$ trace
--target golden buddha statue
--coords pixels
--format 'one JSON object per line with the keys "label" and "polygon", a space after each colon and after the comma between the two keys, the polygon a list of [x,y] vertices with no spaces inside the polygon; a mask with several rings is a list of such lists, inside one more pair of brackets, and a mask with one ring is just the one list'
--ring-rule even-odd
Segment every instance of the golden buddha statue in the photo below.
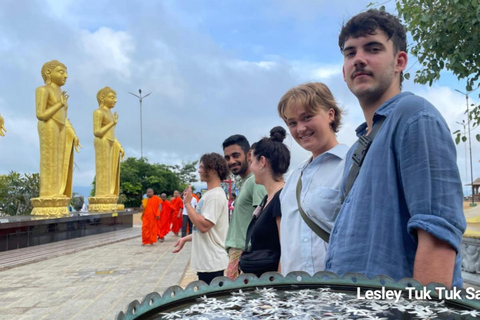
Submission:
{"label": "golden buddha statue", "polygon": [[7,132],[7,131],[4,126],[4,120],[2,116],[1,115],[0,113],[0,136],[5,136],[5,132]]}
{"label": "golden buddha statue", "polygon": [[72,195],[73,161],[73,148],[77,151],[81,146],[73,128],[67,117],[68,101],[69,95],[60,89],[66,82],[68,76],[66,66],[57,60],[53,60],[43,65],[41,72],[45,85],[37,88],[35,96],[36,106],[36,116],[39,121],[37,126],[40,140],[40,197],[31,199],[34,208],[31,215],[69,215],[68,205]]}
{"label": "golden buddha statue", "polygon": [[93,114],[93,126],[96,170],[95,189],[95,197],[89,197],[89,211],[111,211],[119,209],[117,203],[119,194],[120,174],[120,161],[124,155],[124,151],[121,145],[115,137],[115,128],[118,121],[118,114],[111,111],[117,102],[116,93],[113,89],[106,87],[97,92],[97,99],[99,107]]}

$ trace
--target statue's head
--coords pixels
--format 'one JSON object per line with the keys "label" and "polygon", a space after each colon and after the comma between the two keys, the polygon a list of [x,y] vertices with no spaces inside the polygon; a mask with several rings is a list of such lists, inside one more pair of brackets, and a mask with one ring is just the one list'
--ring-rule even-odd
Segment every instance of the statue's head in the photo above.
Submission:
{"label": "statue's head", "polygon": [[110,108],[113,108],[117,100],[116,99],[116,92],[108,86],[98,91],[97,96],[97,101],[100,107],[104,106],[104,105]]}
{"label": "statue's head", "polygon": [[[49,84],[53,82],[60,86],[66,83],[67,75],[67,67],[62,63],[57,60],[53,60],[46,63],[42,66],[41,73],[43,79],[46,84]],[[53,75],[53,80],[52,78]]]}
{"label": "statue's head", "polygon": [[73,207],[77,212],[81,210],[83,206],[84,202],[84,197],[82,196],[77,196],[73,198]]}

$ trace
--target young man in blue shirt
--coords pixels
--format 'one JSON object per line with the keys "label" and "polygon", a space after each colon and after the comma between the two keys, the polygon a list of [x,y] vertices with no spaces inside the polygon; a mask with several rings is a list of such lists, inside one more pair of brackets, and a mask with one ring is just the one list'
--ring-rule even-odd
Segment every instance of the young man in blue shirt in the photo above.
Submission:
{"label": "young man in blue shirt", "polygon": [[[366,122],[357,128],[357,136],[368,136],[380,119],[385,119],[366,155],[358,175],[344,202],[331,234],[329,250],[326,259],[326,270],[342,275],[348,272],[362,273],[371,278],[377,275],[386,275],[398,280],[405,277],[412,277],[424,284],[435,282],[458,287],[462,287],[460,245],[466,224],[463,212],[461,183],[456,162],[456,151],[448,126],[439,112],[428,101],[409,92],[401,92],[402,72],[407,67],[406,38],[404,29],[397,18],[383,11],[369,10],[355,16],[343,26],[339,39],[339,45],[344,57],[343,75],[344,79],[352,93],[357,97],[364,114]],[[348,153],[344,176],[343,189],[352,164],[352,152],[358,147],[356,143]]]}

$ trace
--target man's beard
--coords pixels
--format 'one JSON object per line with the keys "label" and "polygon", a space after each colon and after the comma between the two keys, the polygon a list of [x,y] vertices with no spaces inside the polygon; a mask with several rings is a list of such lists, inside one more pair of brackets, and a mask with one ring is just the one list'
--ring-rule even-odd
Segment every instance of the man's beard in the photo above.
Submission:
{"label": "man's beard", "polygon": [[248,162],[246,158],[236,173],[234,172],[230,169],[234,175],[243,175],[248,169]]}

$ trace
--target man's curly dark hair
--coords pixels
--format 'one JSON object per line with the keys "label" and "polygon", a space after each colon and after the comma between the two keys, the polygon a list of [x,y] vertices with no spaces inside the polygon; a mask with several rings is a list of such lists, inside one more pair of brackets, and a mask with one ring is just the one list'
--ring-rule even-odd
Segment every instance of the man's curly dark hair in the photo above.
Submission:
{"label": "man's curly dark hair", "polygon": [[201,157],[200,161],[203,165],[205,172],[205,176],[208,177],[208,173],[213,170],[217,173],[218,177],[223,181],[228,177],[229,171],[227,164],[223,156],[217,153],[207,153]]}
{"label": "man's curly dark hair", "polygon": [[397,17],[383,10],[371,9],[369,10],[358,14],[350,19],[347,23],[343,25],[339,37],[338,44],[342,53],[343,53],[345,43],[349,37],[357,38],[375,34],[379,30],[384,31],[388,38],[391,39],[394,45],[394,55],[399,51],[407,52],[406,35],[405,29]]}

